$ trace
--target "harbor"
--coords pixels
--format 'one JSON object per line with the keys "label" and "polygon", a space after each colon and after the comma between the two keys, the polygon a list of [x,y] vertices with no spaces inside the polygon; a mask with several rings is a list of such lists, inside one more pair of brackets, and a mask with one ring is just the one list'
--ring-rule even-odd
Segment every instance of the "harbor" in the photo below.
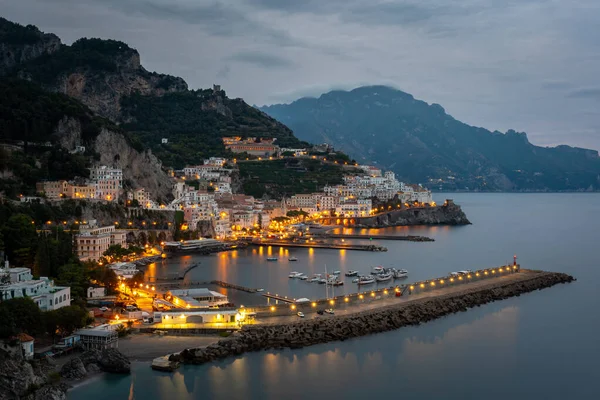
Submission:
{"label": "harbor", "polygon": [[325,249],[352,250],[376,252],[383,252],[388,251],[386,247],[375,245],[345,244],[346,243],[327,243],[308,240],[307,242],[276,240],[254,240],[249,242],[250,245],[255,246],[276,246],[284,248],[302,248]]}
{"label": "harbor", "polygon": [[423,236],[407,235],[391,235],[367,234],[369,235],[361,234],[344,234],[322,233],[316,233],[312,236],[316,237],[330,239],[352,239],[375,240],[385,240],[400,241],[423,242],[433,242],[434,239],[427,237]]}

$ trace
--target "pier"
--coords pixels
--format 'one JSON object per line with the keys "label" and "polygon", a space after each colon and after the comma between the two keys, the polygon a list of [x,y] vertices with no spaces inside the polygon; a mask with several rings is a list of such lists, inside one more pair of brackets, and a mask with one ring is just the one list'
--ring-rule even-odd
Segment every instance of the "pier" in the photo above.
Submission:
{"label": "pier", "polygon": [[295,299],[288,298],[287,296],[281,296],[277,294],[264,293],[263,296],[268,298],[287,303],[295,303]]}
{"label": "pier", "polygon": [[256,293],[258,290],[254,288],[245,287],[240,285],[233,284],[221,281],[216,280],[209,283],[214,284],[224,288],[229,288],[238,290],[250,293]]}
{"label": "pier", "polygon": [[[272,315],[259,323],[245,326],[236,337],[210,346],[188,349],[170,356],[168,360],[190,364],[201,364],[248,352],[284,348],[301,348],[307,346],[352,338],[416,325],[482,305],[561,284],[571,282],[575,279],[568,274],[520,269],[518,264],[496,268],[474,271],[459,278],[455,276],[439,278],[410,284],[399,296],[395,290],[372,291],[317,302],[286,304],[267,307],[266,311]],[[316,313],[320,306],[335,308],[335,315],[320,315]],[[306,318],[299,318],[296,314],[299,310],[306,314]],[[258,312],[257,318],[261,319],[266,313]],[[257,312],[249,307],[246,312]]]}
{"label": "pier", "polygon": [[387,251],[387,248],[382,246],[368,245],[325,243],[319,242],[305,243],[285,241],[252,241],[249,245],[262,246],[275,246],[284,247],[307,248],[335,249],[364,251],[381,252]]}
{"label": "pier", "polygon": [[433,242],[434,239],[427,237],[422,236],[406,235],[399,236],[389,235],[373,235],[351,234],[339,234],[320,233],[312,235],[319,238],[342,239],[355,239],[378,240],[393,240],[402,241],[425,242]]}

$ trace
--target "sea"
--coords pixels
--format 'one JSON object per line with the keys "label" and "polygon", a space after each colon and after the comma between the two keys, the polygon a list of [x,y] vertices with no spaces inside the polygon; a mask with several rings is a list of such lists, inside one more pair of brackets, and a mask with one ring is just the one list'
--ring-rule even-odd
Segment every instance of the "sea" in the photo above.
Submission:
{"label": "sea", "polygon": [[[200,264],[188,273],[185,280],[198,281],[220,280],[296,298],[305,297],[312,299],[325,297],[325,286],[288,278],[290,271],[313,273],[355,270],[366,273],[375,265],[408,269],[408,282],[447,275],[451,271],[491,267],[512,263],[514,254],[523,268],[565,272],[574,276],[577,281],[482,306],[417,326],[369,336],[294,350],[256,352],[201,366],[183,366],[175,373],[152,372],[148,363],[134,362],[130,376],[105,375],[75,388],[67,394],[70,400],[123,399],[338,399],[394,398],[403,399],[600,399],[600,225],[600,193],[527,194],[437,193],[433,198],[440,203],[447,197],[460,204],[472,223],[468,226],[404,227],[353,231],[366,234],[419,235],[434,238],[435,242],[413,242],[368,240],[351,242],[376,244],[388,247],[388,252],[378,253],[342,250],[251,248],[208,256],[181,256],[147,267],[147,277],[166,277],[194,263]],[[258,294],[218,289],[227,294],[237,304],[266,304],[267,300]],[[356,292],[356,286],[348,280],[344,286],[336,289],[336,294]],[[279,261],[266,261],[267,256],[277,256]],[[291,256],[299,258],[297,262],[287,261]]]}

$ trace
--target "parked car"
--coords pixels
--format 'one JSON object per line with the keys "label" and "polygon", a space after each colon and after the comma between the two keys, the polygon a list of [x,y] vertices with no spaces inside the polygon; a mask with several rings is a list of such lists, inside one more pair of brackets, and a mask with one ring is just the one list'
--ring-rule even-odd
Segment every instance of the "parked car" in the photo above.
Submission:
{"label": "parked car", "polygon": [[298,317],[303,318],[306,316],[301,312],[299,312],[297,313]]}

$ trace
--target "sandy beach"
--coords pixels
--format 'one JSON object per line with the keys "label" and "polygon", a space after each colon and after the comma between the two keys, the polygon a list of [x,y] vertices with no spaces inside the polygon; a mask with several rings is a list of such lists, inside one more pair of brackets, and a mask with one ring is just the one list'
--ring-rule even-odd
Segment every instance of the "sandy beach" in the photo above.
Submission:
{"label": "sandy beach", "polygon": [[150,361],[157,357],[165,356],[165,355],[181,351],[187,348],[200,347],[214,343],[223,338],[216,336],[168,336],[170,335],[161,336],[150,334],[133,334],[124,338],[120,338],[118,344],[118,349],[132,361]]}

